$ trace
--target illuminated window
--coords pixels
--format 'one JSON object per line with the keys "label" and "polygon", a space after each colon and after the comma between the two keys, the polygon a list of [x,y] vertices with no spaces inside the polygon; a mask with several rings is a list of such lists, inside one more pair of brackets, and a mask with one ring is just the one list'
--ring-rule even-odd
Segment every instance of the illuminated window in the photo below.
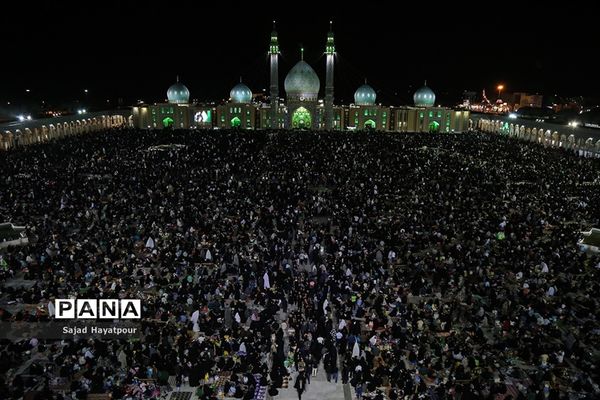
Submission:
{"label": "illuminated window", "polygon": [[304,129],[309,128],[312,124],[312,118],[310,113],[307,109],[303,107],[299,107],[292,115],[292,127],[296,129]]}
{"label": "illuminated window", "polygon": [[439,118],[443,117],[442,116],[442,115],[441,111],[438,111],[437,116]]}
{"label": "illuminated window", "polygon": [[434,121],[429,124],[429,131],[430,133],[434,133],[439,132],[440,126],[440,124],[436,121]]}
{"label": "illuminated window", "polygon": [[167,117],[162,120],[164,128],[168,128],[171,127],[173,125],[174,121],[171,117]]}
{"label": "illuminated window", "polygon": [[429,111],[429,118],[433,118],[433,111]]}
{"label": "illuminated window", "polygon": [[241,124],[241,120],[237,117],[235,117],[231,119],[230,124],[231,122],[231,127],[239,127]]}
{"label": "illuminated window", "polygon": [[419,116],[422,120],[424,117],[424,113],[422,112],[420,112]]}

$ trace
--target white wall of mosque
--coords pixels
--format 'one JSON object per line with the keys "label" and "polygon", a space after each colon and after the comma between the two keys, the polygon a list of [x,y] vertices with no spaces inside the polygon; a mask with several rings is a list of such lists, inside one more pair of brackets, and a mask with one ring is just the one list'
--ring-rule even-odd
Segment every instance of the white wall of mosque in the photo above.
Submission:
{"label": "white wall of mosque", "polygon": [[[352,105],[348,106],[333,106],[333,130],[361,130],[370,129],[378,131],[403,132],[456,132],[466,132],[469,128],[469,111],[457,110],[441,107],[390,107],[378,105]],[[247,103],[228,103],[214,107],[189,104],[164,104],[147,105],[133,108],[133,126],[143,129],[161,129],[166,127],[181,128],[216,128],[263,129],[272,128],[270,106]],[[278,110],[278,121],[274,127],[280,129],[294,129],[293,113],[304,104],[293,104],[291,105],[281,105]],[[314,105],[310,107],[302,107],[310,113],[311,129],[320,130],[326,129],[323,104]],[[195,118],[200,114],[204,114],[206,118]]]}

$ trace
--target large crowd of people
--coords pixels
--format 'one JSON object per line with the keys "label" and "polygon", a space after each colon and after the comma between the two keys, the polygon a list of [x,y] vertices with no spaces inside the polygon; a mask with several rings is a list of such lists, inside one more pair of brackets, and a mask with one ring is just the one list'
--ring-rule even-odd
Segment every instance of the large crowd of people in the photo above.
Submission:
{"label": "large crowd of people", "polygon": [[[402,134],[371,132],[205,131],[183,130],[145,131],[123,128],[68,138],[0,153],[0,220],[26,226],[29,245],[0,251],[0,320],[23,323],[51,320],[55,298],[140,298],[143,308],[142,333],[129,339],[103,340],[99,338],[0,340],[0,398],[18,399],[34,385],[40,399],[85,399],[88,393],[111,393],[113,398],[158,398],[168,390],[192,387],[200,399],[227,397],[247,399],[275,397],[287,386],[302,398],[317,370],[325,369],[328,381],[349,384],[354,399],[545,399],[600,398],[600,376],[600,257],[581,252],[577,244],[581,229],[600,225],[600,160],[581,158],[569,151],[478,132],[459,134]],[[7,284],[18,279],[31,284],[22,287]]]}

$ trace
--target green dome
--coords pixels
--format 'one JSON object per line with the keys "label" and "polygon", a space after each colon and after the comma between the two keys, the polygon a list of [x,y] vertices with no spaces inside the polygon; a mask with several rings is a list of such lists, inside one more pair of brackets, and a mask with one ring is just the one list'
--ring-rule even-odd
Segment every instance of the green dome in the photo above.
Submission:
{"label": "green dome", "polygon": [[430,88],[425,85],[419,89],[415,92],[413,97],[415,106],[420,107],[429,107],[434,106],[436,97],[434,92]]}
{"label": "green dome", "polygon": [[168,88],[167,94],[168,102],[171,103],[181,104],[182,103],[188,103],[189,101],[190,92],[186,86],[179,82],[177,82]]}
{"label": "green dome", "polygon": [[252,99],[252,93],[248,86],[240,82],[235,86],[231,89],[230,94],[231,101],[235,103],[250,103]]}
{"label": "green dome", "polygon": [[370,86],[368,84],[364,84],[357,89],[354,94],[354,100],[356,105],[374,105],[376,100],[376,93],[374,89]]}
{"label": "green dome", "polygon": [[310,65],[304,61],[301,60],[292,68],[285,78],[284,85],[288,98],[300,98],[304,100],[316,100],[317,98],[320,87],[320,81],[317,75]]}

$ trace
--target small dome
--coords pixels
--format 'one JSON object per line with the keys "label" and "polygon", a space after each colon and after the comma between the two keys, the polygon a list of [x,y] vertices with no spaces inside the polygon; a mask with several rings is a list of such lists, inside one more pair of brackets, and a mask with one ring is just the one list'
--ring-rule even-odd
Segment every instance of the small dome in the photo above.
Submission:
{"label": "small dome", "polygon": [[413,97],[415,106],[420,107],[429,107],[434,106],[436,97],[434,92],[430,88],[425,85],[419,89],[415,92]]}
{"label": "small dome", "polygon": [[365,83],[365,84],[361,86],[355,91],[354,96],[354,100],[356,105],[374,105],[376,100],[376,93],[374,89],[369,85]]}
{"label": "small dome", "polygon": [[230,94],[231,101],[235,103],[250,103],[252,99],[252,93],[248,86],[240,82],[231,89]]}
{"label": "small dome", "polygon": [[285,79],[284,83],[284,87],[288,97],[295,97],[313,100],[316,100],[320,87],[320,81],[317,75],[311,66],[303,60],[301,60],[290,70]]}
{"label": "small dome", "polygon": [[176,83],[170,86],[167,92],[168,103],[183,104],[188,103],[189,99],[190,93],[187,87],[178,81]]}

